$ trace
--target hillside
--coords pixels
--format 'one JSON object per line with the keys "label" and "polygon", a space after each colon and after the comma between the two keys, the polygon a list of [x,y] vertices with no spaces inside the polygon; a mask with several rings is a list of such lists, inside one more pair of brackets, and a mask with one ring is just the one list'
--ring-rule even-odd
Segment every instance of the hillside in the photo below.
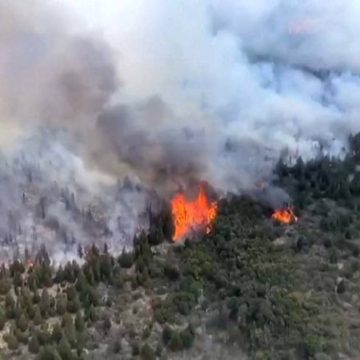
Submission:
{"label": "hillside", "polygon": [[211,233],[184,242],[173,244],[165,240],[172,231],[171,219],[166,212],[156,221],[149,235],[143,234],[134,240],[134,252],[124,252],[118,257],[112,257],[106,246],[102,249],[92,248],[85,254],[83,266],[73,263],[57,269],[51,267],[45,255],[36,264],[24,265],[16,261],[8,268],[0,268],[0,337],[1,359],[37,359],[41,360],[96,359],[170,359],[356,359],[360,357],[360,346],[357,340],[360,334],[360,258],[360,168],[360,135],[351,139],[352,147],[350,153],[342,160],[321,157],[307,164],[300,160],[292,167],[278,163],[278,184],[292,196],[298,221],[288,225],[275,222],[266,206],[246,197],[232,197],[219,202],[219,213]]}

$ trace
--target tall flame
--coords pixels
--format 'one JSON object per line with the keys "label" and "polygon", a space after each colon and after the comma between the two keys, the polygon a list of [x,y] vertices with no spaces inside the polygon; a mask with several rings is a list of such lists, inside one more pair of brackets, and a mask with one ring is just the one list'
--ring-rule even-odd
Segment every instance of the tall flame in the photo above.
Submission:
{"label": "tall flame", "polygon": [[180,193],[173,198],[171,202],[172,208],[172,212],[175,228],[174,240],[178,241],[194,230],[205,230],[208,234],[211,229],[212,224],[217,216],[218,210],[218,206],[216,202],[210,202],[205,191],[205,186],[202,182],[200,185],[199,193],[196,199],[191,201],[186,199],[185,193]]}
{"label": "tall flame", "polygon": [[277,221],[286,224],[290,224],[298,221],[298,219],[291,208],[287,208],[289,209],[281,209],[277,210],[273,213],[272,218]]}

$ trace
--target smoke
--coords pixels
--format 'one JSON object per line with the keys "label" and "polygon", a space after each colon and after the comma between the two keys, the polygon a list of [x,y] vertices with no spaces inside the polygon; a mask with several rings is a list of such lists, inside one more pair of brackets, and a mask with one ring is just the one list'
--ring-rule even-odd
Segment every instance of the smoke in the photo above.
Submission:
{"label": "smoke", "polygon": [[68,127],[74,133],[79,132],[83,134],[94,124],[96,117],[117,87],[118,82],[109,47],[101,39],[78,33],[72,23],[56,13],[57,8],[45,1],[31,0],[24,3],[15,3],[9,0],[3,0],[0,5],[0,106],[1,122],[9,128],[32,130],[34,126],[55,125],[61,127]]}
{"label": "smoke", "polygon": [[317,155],[320,148],[333,155],[341,155],[349,135],[360,130],[360,94],[359,25],[360,6],[356,0],[316,1],[259,0],[255,2],[226,0],[152,0],[77,0],[30,0],[25,3],[3,0],[0,4],[0,144],[2,160],[0,168],[1,196],[0,240],[12,255],[16,248],[49,246],[52,256],[58,259],[65,253],[74,254],[76,246],[104,240],[120,250],[140,228],[148,226],[145,213],[149,203],[156,198],[150,188],[166,198],[180,187],[186,189],[199,180],[207,180],[218,193],[253,192],[259,184],[271,184],[274,165],[283,154],[308,159]]}
{"label": "smoke", "polygon": [[93,244],[103,247],[106,243],[115,253],[119,253],[125,247],[131,247],[133,239],[141,230],[149,228],[149,205],[156,203],[157,198],[151,191],[133,179],[128,178],[122,181],[114,182],[113,178],[88,168],[83,159],[74,154],[67,146],[68,136],[67,132],[48,130],[36,131],[33,135],[21,140],[16,148],[1,153],[0,172],[0,244],[1,248],[0,262],[19,257],[23,258],[28,254],[33,261],[33,256],[45,246],[54,263],[62,263],[75,258],[81,261],[81,255]]}
{"label": "smoke", "polygon": [[252,3],[241,1],[179,1],[169,2],[157,0],[150,3],[145,1],[106,2],[98,22],[87,1],[83,8],[78,2],[79,11],[90,26],[102,28],[108,41],[118,54],[117,68],[125,85],[113,96],[113,104],[99,119],[99,131],[109,140],[110,152],[114,151],[139,174],[145,172],[155,185],[159,185],[159,174],[177,183],[187,181],[191,176],[208,180],[217,190],[237,192],[252,189],[257,181],[270,181],[273,165],[284,151],[295,157],[300,155],[307,159],[317,155],[320,148],[333,155],[338,155],[346,148],[348,135],[360,130],[360,122],[357,117],[360,93],[359,86],[357,50],[360,45],[357,39],[360,6],[354,1],[297,1],[263,0]]}

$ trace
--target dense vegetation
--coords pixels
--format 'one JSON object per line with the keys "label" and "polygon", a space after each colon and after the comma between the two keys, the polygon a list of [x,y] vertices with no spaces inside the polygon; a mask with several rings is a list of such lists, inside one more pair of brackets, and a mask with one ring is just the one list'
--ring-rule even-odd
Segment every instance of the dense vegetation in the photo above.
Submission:
{"label": "dense vegetation", "polygon": [[[252,359],[327,359],[356,358],[360,356],[360,346],[357,339],[360,334],[359,310],[360,306],[360,216],[358,212],[360,204],[360,134],[351,139],[351,151],[343,160],[333,159],[322,156],[308,163],[298,160],[295,166],[288,166],[280,162],[277,168],[278,183],[292,195],[300,221],[290,226],[275,223],[264,211],[262,205],[243,196],[221,201],[219,216],[211,233],[176,245],[164,242],[173,231],[170,215],[166,211],[154,220],[150,234],[142,234],[134,240],[134,250],[116,257],[111,256],[105,244],[103,250],[93,247],[86,251],[78,250],[84,257],[84,265],[70,263],[58,269],[52,269],[45,253],[39,256],[35,265],[28,266],[16,261],[10,267],[0,267],[0,340],[3,359],[37,359],[41,360],[98,359],[105,354],[109,358],[120,359],[137,358],[146,360],[176,358],[177,352],[187,352],[186,358],[196,358],[199,353],[209,351],[208,359],[227,358],[211,353],[213,344],[219,344],[226,349],[235,348],[238,354],[243,350]],[[202,340],[211,335],[210,349],[204,348]]]}

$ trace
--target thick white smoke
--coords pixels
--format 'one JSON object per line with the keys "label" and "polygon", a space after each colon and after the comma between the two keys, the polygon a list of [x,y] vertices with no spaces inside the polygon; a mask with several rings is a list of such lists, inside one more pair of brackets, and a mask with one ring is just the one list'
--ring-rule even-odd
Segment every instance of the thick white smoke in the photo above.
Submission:
{"label": "thick white smoke", "polygon": [[[163,194],[198,180],[207,180],[219,193],[250,191],[261,182],[270,182],[274,165],[282,153],[309,158],[315,156],[320,148],[338,156],[347,144],[347,136],[360,130],[360,101],[359,58],[360,5],[357,0],[312,1],[258,0],[254,2],[239,0],[121,0],[30,0],[25,3],[5,0],[0,3],[0,141],[5,165],[0,168],[0,176],[7,180],[0,207],[2,215],[17,210],[17,226],[57,228],[54,254],[58,254],[69,241],[59,241],[59,234],[70,233],[81,243],[89,243],[99,236],[80,224],[79,218],[59,203],[61,190],[74,195],[79,204],[96,204],[106,218],[105,234],[120,248],[136,231],[138,223],[146,210],[149,194],[141,188],[124,184],[120,198],[115,180],[134,175],[145,185]],[[47,198],[47,215],[43,219],[38,209],[42,193],[55,193]],[[21,169],[40,169],[41,179],[31,182]],[[34,193],[34,202],[23,203],[23,189]],[[15,226],[9,231],[10,222],[4,220],[1,229],[2,234],[15,233]],[[48,225],[47,216],[67,225]],[[17,243],[25,244],[33,241],[23,240],[18,234]],[[8,235],[1,235],[7,242]]]}
{"label": "thick white smoke", "polygon": [[[99,28],[117,53],[117,64],[124,86],[114,98],[131,108],[131,113],[136,113],[133,103],[157,95],[171,110],[173,115],[147,117],[144,113],[131,121],[134,135],[142,131],[155,149],[158,144],[166,154],[162,162],[167,163],[167,154],[175,149],[167,141],[176,146],[181,142],[180,150],[175,156],[178,162],[185,160],[199,170],[201,176],[220,189],[233,191],[253,186],[256,178],[268,178],[274,160],[285,149],[308,158],[315,155],[320,146],[337,155],[346,144],[347,135],[360,130],[358,115],[360,92],[358,72],[360,63],[357,56],[360,46],[358,38],[360,6],[356,0],[316,1],[258,0],[254,2],[226,0],[174,1],[158,0],[150,1],[104,1],[79,1],[74,7],[91,28]],[[197,135],[198,148],[181,136],[184,128]],[[120,113],[118,122],[124,121]],[[145,160],[149,154],[145,149]],[[143,145],[143,135],[139,141]]]}

